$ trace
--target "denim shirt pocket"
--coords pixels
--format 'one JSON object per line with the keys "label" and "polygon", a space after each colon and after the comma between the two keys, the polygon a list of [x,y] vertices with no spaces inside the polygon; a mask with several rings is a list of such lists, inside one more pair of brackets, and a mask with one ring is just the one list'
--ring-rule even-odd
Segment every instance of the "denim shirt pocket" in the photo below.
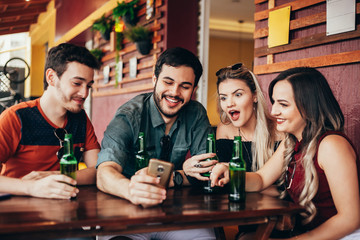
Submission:
{"label": "denim shirt pocket", "polygon": [[189,150],[189,148],[183,147],[175,147],[172,149],[171,158],[171,162],[174,163],[175,170],[181,170],[182,168],[183,163],[185,160],[186,155]]}
{"label": "denim shirt pocket", "polygon": [[156,152],[156,148],[154,144],[147,144],[146,146],[146,150],[149,156],[149,158],[158,158],[155,156],[157,156]]}

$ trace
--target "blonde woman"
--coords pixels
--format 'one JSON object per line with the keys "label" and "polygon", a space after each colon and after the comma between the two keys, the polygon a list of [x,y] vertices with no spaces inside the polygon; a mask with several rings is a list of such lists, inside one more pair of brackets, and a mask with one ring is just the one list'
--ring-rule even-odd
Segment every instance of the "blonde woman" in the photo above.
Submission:
{"label": "blonde woman", "polygon": [[[217,78],[218,108],[220,115],[221,123],[217,126],[216,137],[216,141],[217,155],[220,162],[229,162],[231,158],[233,145],[234,136],[242,136],[243,144],[243,156],[247,167],[247,171],[255,171],[262,167],[267,159],[271,157],[278,142],[281,136],[275,134],[274,124],[267,110],[266,102],[255,75],[241,63],[237,63],[233,65],[219,69],[216,73]],[[214,162],[200,162],[195,159],[189,159],[184,163],[183,168],[187,176],[193,177],[204,182],[207,178],[200,175],[203,172],[211,170],[211,164]],[[279,194],[276,190],[273,194]],[[192,181],[194,183],[199,184],[201,183]],[[199,166],[194,168],[193,166]]]}
{"label": "blonde woman", "polygon": [[279,136],[275,136],[274,126],[273,122],[270,118],[267,108],[266,102],[255,75],[241,63],[238,63],[228,67],[222,68],[216,72],[217,79],[217,89],[219,101],[218,103],[221,123],[217,126],[216,139],[217,153],[221,162],[229,162],[231,158],[234,136],[241,136],[243,141],[243,157],[247,164],[247,171],[255,171],[262,167],[267,159],[271,157],[274,151],[275,144],[275,140],[279,140]]}
{"label": "blonde woman", "polygon": [[[358,157],[350,141],[343,132],[344,118],[341,110],[324,76],[315,69],[302,67],[286,70],[271,82],[269,89],[269,95],[273,104],[271,114],[276,118],[277,130],[285,133],[286,137],[274,154],[261,169],[254,173],[246,173],[246,191],[260,191],[275,182],[279,177],[286,188],[284,193],[288,193],[294,201],[305,207],[306,212],[303,216],[301,234],[290,239],[314,239],[318,240],[325,239],[360,239],[360,212],[359,179],[360,166]],[[214,168],[211,176],[212,184],[222,186],[229,181],[227,165],[218,163]]]}

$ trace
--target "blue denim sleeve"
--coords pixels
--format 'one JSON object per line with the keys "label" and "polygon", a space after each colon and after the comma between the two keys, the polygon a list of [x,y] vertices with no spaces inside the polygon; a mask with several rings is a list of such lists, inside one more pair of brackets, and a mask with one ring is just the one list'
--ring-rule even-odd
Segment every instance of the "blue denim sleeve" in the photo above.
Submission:
{"label": "blue denim sleeve", "polygon": [[208,119],[206,110],[205,109],[200,103],[197,103],[195,108],[197,113],[194,123],[191,130],[190,131],[192,134],[192,141],[191,145],[190,152],[192,156],[201,154],[206,153],[206,141],[208,133],[211,133],[212,129]]}
{"label": "blue denim sleeve", "polygon": [[111,161],[115,162],[121,166],[125,169],[126,164],[133,155],[133,130],[131,126],[129,117],[122,114],[117,114],[112,120],[109,124],[104,134],[103,139],[101,143],[101,150],[98,156],[97,167],[104,162]]}
{"label": "blue denim sleeve", "polygon": [[[204,107],[199,103],[197,103],[193,108],[197,114],[196,113],[195,121],[193,120],[194,125],[193,123],[191,130],[189,131],[192,132],[192,142],[190,150],[191,156],[197,155],[201,154],[206,153],[206,141],[208,133],[212,133],[212,129],[207,116],[207,113]],[[188,180],[192,186],[202,186],[204,182],[196,179],[196,178],[190,176],[186,176]]]}

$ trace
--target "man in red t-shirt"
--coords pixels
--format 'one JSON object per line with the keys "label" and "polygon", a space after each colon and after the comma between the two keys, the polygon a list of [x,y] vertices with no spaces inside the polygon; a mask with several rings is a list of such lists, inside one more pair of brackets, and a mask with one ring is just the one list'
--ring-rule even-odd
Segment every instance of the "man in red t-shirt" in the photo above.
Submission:
{"label": "man in red t-shirt", "polygon": [[[46,61],[44,79],[44,93],[40,98],[13,106],[3,112],[0,116],[0,158],[1,174],[8,177],[0,177],[0,191],[18,194],[52,198],[68,198],[76,196],[78,189],[67,184],[94,184],[96,177],[95,167],[100,146],[95,135],[93,127],[83,108],[84,102],[94,81],[94,70],[99,68],[98,62],[86,48],[64,43],[50,49]],[[73,137],[75,155],[79,161],[83,160],[88,167],[77,172],[76,182],[65,176],[59,176],[59,161],[61,154],[60,148],[65,133],[71,133]],[[19,180],[11,178],[22,178],[23,184],[33,189],[26,188],[17,184]],[[33,192],[40,185],[42,191]],[[12,183],[12,185],[2,183]]]}

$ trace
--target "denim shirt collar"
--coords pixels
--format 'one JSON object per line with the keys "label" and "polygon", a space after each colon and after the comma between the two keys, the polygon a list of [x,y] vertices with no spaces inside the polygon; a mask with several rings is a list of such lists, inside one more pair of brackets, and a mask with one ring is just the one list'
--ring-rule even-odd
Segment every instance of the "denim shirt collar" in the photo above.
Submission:
{"label": "denim shirt collar", "polygon": [[159,111],[156,106],[154,99],[154,93],[151,98],[150,96],[150,107],[149,105],[150,113],[150,117],[153,128],[155,128],[163,124],[165,124],[163,119]]}

